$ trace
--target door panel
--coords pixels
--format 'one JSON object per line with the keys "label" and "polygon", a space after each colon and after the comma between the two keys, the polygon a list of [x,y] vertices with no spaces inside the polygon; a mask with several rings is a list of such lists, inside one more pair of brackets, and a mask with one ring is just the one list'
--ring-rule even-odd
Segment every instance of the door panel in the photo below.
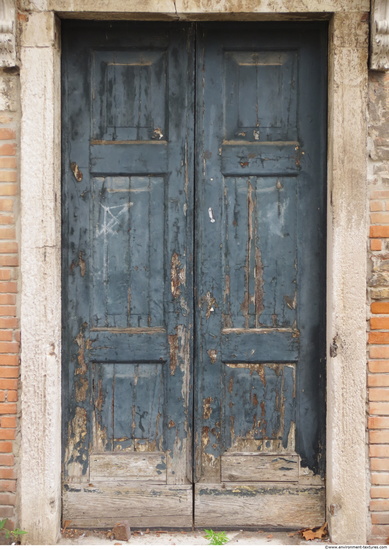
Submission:
{"label": "door panel", "polygon": [[324,40],[316,28],[296,33],[291,26],[253,25],[238,26],[203,24],[198,33],[196,161],[197,209],[196,283],[198,294],[196,320],[195,423],[196,473],[195,520],[197,526],[234,526],[238,514],[240,526],[269,525],[293,526],[320,523],[324,517],[323,447],[324,443],[324,288],[325,258],[323,242],[325,216],[324,167],[325,134],[324,77],[318,70],[325,66]]}
{"label": "door panel", "polygon": [[64,292],[64,355],[64,392],[66,396],[64,411],[65,454],[64,485],[64,520],[70,519],[73,526],[108,527],[131,516],[132,525],[153,526],[163,525],[192,526],[191,395],[189,391],[192,363],[192,273],[193,137],[193,35],[191,27],[156,24],[106,24],[64,23],[64,121],[67,132],[64,142],[64,252],[63,256]]}
{"label": "door panel", "polygon": [[132,527],[267,526],[297,527],[320,523],[324,518],[325,318],[325,28],[322,24],[248,23],[235,24],[95,23],[63,22],[63,404],[64,462],[63,519],[75,527],[110,527],[118,521],[129,520]]}

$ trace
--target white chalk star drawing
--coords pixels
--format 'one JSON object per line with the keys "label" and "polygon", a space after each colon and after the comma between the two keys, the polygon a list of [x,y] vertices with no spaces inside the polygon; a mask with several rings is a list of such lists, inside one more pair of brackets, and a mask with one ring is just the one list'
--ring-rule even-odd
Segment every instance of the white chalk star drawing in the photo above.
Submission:
{"label": "white chalk star drawing", "polygon": [[114,230],[120,223],[119,217],[126,212],[134,204],[131,202],[125,203],[127,204],[116,206],[106,206],[100,203],[100,205],[104,211],[104,215],[103,222],[100,228],[97,229],[97,236],[106,235],[112,235],[116,233]]}

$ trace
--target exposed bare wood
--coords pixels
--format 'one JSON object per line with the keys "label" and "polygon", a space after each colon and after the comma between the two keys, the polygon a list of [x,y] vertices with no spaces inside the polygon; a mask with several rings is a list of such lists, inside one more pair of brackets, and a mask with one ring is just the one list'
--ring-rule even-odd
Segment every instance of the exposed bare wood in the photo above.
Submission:
{"label": "exposed bare wood", "polygon": [[303,485],[318,486],[324,487],[325,485],[325,480],[320,477],[322,476],[318,475],[315,475],[313,471],[308,468],[302,467],[300,462],[299,471],[299,485]]}
{"label": "exposed bare wood", "polygon": [[170,486],[146,484],[127,484],[119,482],[82,485],[72,485],[65,488],[63,500],[63,521],[70,520],[72,527],[112,527],[114,523],[126,520],[130,522],[131,527],[157,527],[161,526],[188,527],[192,526],[192,496],[191,485],[181,486]]}
{"label": "exposed bare wood", "polygon": [[249,454],[226,454],[222,456],[221,463],[221,481],[228,481],[244,482],[249,481],[270,481],[281,482],[285,481],[298,482],[298,470],[299,457],[296,455],[267,455],[263,454],[259,455]]}
{"label": "exposed bare wood", "polygon": [[317,487],[299,487],[295,485],[282,483],[278,484],[270,483],[243,485],[230,483],[226,484],[197,484],[195,501],[196,513],[196,527],[203,527],[209,526],[218,527],[238,526],[242,527],[261,526],[299,528],[308,525],[321,525],[325,512],[325,494],[324,489]]}
{"label": "exposed bare wood", "polygon": [[121,453],[108,453],[94,454],[90,456],[90,482],[118,480],[139,481],[153,481],[153,483],[166,483],[166,460],[165,455],[160,453],[123,452]]}

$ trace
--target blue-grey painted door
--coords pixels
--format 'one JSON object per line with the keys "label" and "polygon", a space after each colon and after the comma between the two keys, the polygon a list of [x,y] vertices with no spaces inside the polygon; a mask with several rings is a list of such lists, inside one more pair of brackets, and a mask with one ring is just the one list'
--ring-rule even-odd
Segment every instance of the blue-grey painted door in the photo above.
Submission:
{"label": "blue-grey painted door", "polygon": [[194,96],[193,29],[188,25],[141,24],[64,24],[63,149],[63,224],[64,246],[63,260],[64,392],[64,518],[73,525],[110,527],[124,518],[134,525],[187,527],[192,525],[192,395],[189,390],[192,364],[193,190],[193,100]]}
{"label": "blue-grey painted door", "polygon": [[319,25],[235,24],[216,25],[211,23],[201,26],[198,32],[196,130],[196,294],[195,401],[195,504],[197,525],[294,525],[319,523],[324,517],[325,347],[325,119],[325,29]]}
{"label": "blue-grey painted door", "polygon": [[320,24],[110,23],[65,22],[63,32],[63,341],[64,519],[79,527],[109,527],[124,518],[137,527],[243,526],[267,525],[293,527],[316,524],[324,518],[325,256],[325,26]]}

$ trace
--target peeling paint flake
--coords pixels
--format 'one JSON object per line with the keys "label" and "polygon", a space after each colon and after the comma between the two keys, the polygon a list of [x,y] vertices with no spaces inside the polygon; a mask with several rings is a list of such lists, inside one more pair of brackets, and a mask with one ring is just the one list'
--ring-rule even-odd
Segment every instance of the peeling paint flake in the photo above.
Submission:
{"label": "peeling paint flake", "polygon": [[179,297],[181,293],[181,287],[186,285],[186,266],[181,267],[181,264],[178,253],[174,252],[171,259],[171,291],[172,295],[175,299]]}
{"label": "peeling paint flake", "polygon": [[83,179],[83,174],[79,168],[78,164],[75,162],[71,162],[70,165],[70,167],[75,178],[77,182],[81,182]]}

